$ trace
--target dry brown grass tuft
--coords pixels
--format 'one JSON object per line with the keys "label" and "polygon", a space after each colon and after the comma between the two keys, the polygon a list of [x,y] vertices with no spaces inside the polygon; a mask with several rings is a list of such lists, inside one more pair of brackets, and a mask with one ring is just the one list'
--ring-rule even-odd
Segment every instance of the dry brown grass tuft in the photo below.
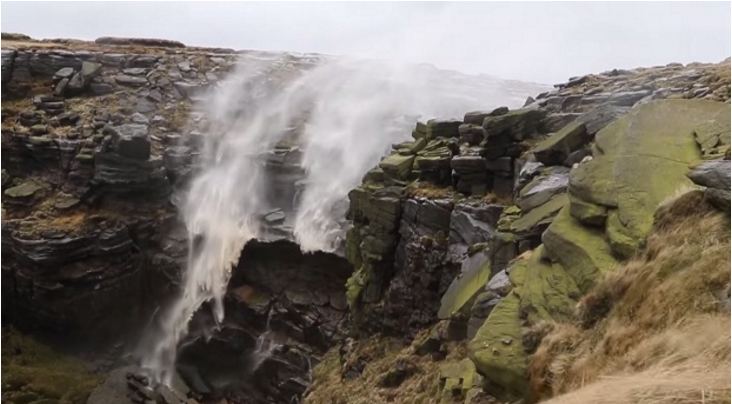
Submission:
{"label": "dry brown grass tuft", "polygon": [[[313,369],[314,379],[308,394],[303,402],[307,404],[369,404],[389,402],[403,404],[437,404],[439,400],[439,365],[445,362],[435,362],[428,356],[418,356],[414,354],[414,344],[406,346],[396,339],[386,337],[375,336],[359,341],[356,350],[349,356],[367,358],[367,365],[360,376],[352,380],[341,379],[341,366],[339,362],[338,348],[331,349],[325,356],[319,365]],[[396,388],[379,388],[379,383],[387,372],[398,364],[409,364],[415,372]],[[465,358],[467,354],[465,343],[450,343],[448,347],[448,355],[446,360],[459,360]],[[426,330],[414,339],[420,342],[430,330]]]}
{"label": "dry brown grass tuft", "polygon": [[443,187],[427,182],[417,182],[406,188],[406,195],[409,197],[420,197],[430,199],[451,199],[456,195],[452,187]]}
{"label": "dry brown grass tuft", "polygon": [[485,195],[481,198],[484,202],[493,204],[512,205],[512,199],[511,195],[499,194],[490,192]]}
{"label": "dry brown grass tuft", "polygon": [[692,191],[680,195],[660,207],[656,219],[654,233],[648,238],[646,250],[606,277],[578,304],[576,324],[555,324],[530,360],[529,369],[532,385],[540,397],[559,396],[550,403],[730,403],[730,312],[720,311],[719,294],[730,287],[730,234],[727,219],[705,202],[700,192]]}

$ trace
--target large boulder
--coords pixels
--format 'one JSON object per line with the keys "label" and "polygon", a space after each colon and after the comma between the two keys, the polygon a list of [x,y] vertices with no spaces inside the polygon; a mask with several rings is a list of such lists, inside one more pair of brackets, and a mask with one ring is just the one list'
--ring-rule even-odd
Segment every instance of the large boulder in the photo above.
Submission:
{"label": "large boulder", "polygon": [[530,324],[540,320],[549,320],[559,318],[570,318],[577,301],[581,294],[579,288],[571,275],[559,263],[546,261],[541,258],[544,254],[544,247],[541,246],[535,250],[527,261],[524,278],[525,280],[519,291],[521,303],[521,311]]}
{"label": "large boulder", "polygon": [[452,211],[449,222],[449,242],[450,258],[454,261],[458,262],[468,250],[470,246],[480,243],[487,243],[493,238],[503,206],[498,204],[472,206],[466,203],[456,205]]}
{"label": "large boulder", "polygon": [[702,151],[704,158],[708,159],[722,156],[730,152],[731,136],[730,119],[714,119],[703,123],[694,129],[694,133],[695,139]]}
{"label": "large boulder", "polygon": [[522,211],[527,212],[545,203],[555,195],[565,192],[569,181],[569,169],[561,166],[553,167],[546,170],[523,188],[519,193],[516,205],[520,207]]}
{"label": "large boulder", "polygon": [[596,143],[593,149],[593,160],[580,165],[571,172],[569,189],[574,201],[582,201],[608,208],[617,212],[608,212],[606,235],[615,253],[622,257],[628,257],[641,247],[652,226],[654,212],[659,204],[681,187],[692,185],[686,175],[689,164],[700,159],[701,153],[693,135],[697,129],[711,121],[718,121],[720,126],[729,126],[730,116],[730,104],[704,100],[657,100],[638,106],[603,129],[596,136]]}
{"label": "large boulder", "polygon": [[548,225],[561,209],[568,203],[568,199],[567,195],[563,193],[552,196],[549,200],[527,212],[521,212],[521,216],[513,221],[510,226],[511,231],[518,234],[540,234],[544,227]]}
{"label": "large boulder", "polygon": [[558,165],[565,161],[570,154],[578,149],[587,142],[587,132],[585,124],[577,121],[569,124],[553,135],[536,145],[532,151],[537,160],[546,165]]}
{"label": "large boulder", "polygon": [[730,208],[730,187],[731,183],[730,176],[730,168],[731,170],[730,160],[715,160],[704,162],[696,166],[688,173],[688,177],[696,184],[706,187],[705,195],[708,200],[717,207],[725,212],[729,212]]}
{"label": "large boulder", "polygon": [[606,126],[621,116],[630,111],[630,108],[611,105],[604,105],[590,111],[581,115],[577,118],[577,122],[585,124],[588,135],[593,136]]}
{"label": "large boulder", "polygon": [[542,236],[542,240],[547,253],[553,260],[561,264],[572,277],[581,291],[586,292],[593,286],[595,280],[599,274],[608,270],[617,265],[617,261],[612,254],[610,247],[606,242],[601,230],[585,226],[569,214],[569,210],[566,205],[557,215]]}
{"label": "large boulder", "polygon": [[529,107],[512,111],[499,115],[490,115],[484,118],[483,127],[488,138],[495,137],[502,137],[506,135],[512,139],[518,141],[528,138],[535,134],[539,129],[544,113],[538,109]]}
{"label": "large boulder", "polygon": [[437,318],[446,319],[458,314],[467,316],[477,295],[483,290],[491,275],[490,257],[485,252],[479,252],[466,259],[463,263],[460,272],[443,296],[441,302]]}
{"label": "large boulder", "polygon": [[151,154],[151,146],[148,135],[148,126],[144,124],[124,124],[112,129],[115,150],[119,155],[133,159],[143,161],[148,160]]}
{"label": "large boulder", "polygon": [[515,290],[503,298],[492,311],[473,339],[469,343],[468,357],[474,362],[478,372],[495,385],[502,387],[508,395],[523,397],[527,396],[529,392],[528,378],[526,373],[527,357],[521,340],[522,330],[522,321],[519,315],[521,301]]}
{"label": "large boulder", "polygon": [[396,179],[402,180],[406,179],[411,172],[415,158],[415,155],[410,155],[392,154],[383,159],[378,166],[389,176]]}
{"label": "large boulder", "polygon": [[504,389],[503,395],[508,396],[528,397],[530,394],[526,370],[528,355],[522,340],[524,326],[540,320],[550,320],[559,316],[571,314],[580,295],[579,288],[570,274],[560,264],[542,260],[544,247],[540,247],[528,256],[522,256],[510,268],[510,280],[514,289],[494,307],[469,344],[469,356],[475,364],[478,371],[492,383]]}

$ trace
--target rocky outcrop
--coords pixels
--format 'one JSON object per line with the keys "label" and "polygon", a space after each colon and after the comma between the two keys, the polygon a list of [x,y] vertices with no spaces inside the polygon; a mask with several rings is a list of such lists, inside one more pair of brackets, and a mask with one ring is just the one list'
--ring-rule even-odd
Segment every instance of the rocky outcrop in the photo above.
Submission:
{"label": "rocky outcrop", "polygon": [[[729,151],[729,104],[716,101],[661,98],[713,98],[727,101],[728,84],[718,82],[714,95],[688,89],[701,77],[714,81],[714,74],[702,68],[700,75],[675,74],[671,77],[686,92],[622,86],[648,80],[643,69],[575,79],[521,109],[468,112],[451,137],[428,137],[427,124],[417,124],[412,137],[427,140],[411,165],[407,145],[383,160],[378,175],[370,173],[351,197],[351,212],[360,212],[359,198],[375,198],[380,189],[391,187],[393,214],[388,220],[392,229],[403,229],[385,240],[390,247],[379,250],[381,267],[372,267],[368,276],[350,278],[349,292],[357,291],[350,308],[362,330],[395,331],[385,325],[418,314],[428,320],[417,323],[423,328],[431,323],[424,310],[432,311],[432,318],[447,321],[447,339],[469,340],[469,356],[484,379],[483,387],[493,396],[526,397],[530,395],[526,370],[528,349],[523,340],[524,330],[540,321],[571,317],[578,300],[600,276],[640,250],[651,228],[656,208],[678,190],[692,184],[686,176],[689,165],[699,160],[719,158]],[[697,166],[688,176],[698,184],[707,187],[707,197],[723,206],[729,197],[728,160],[713,160]],[[370,220],[356,219],[348,240],[353,256],[372,248],[362,240],[373,233]],[[442,286],[439,305],[434,305],[434,294],[425,293],[424,285],[413,281],[412,269],[420,264],[422,277]],[[423,305],[404,304],[412,310],[391,313],[383,308],[410,301],[416,295]],[[456,276],[445,289],[444,276],[437,281],[434,268],[449,268]],[[657,69],[657,78],[684,69],[676,65]],[[417,244],[418,239],[424,246],[417,255],[402,247]],[[364,288],[378,289],[382,292],[361,300]],[[593,88],[601,86],[620,90],[607,94]],[[400,169],[394,169],[392,162],[404,162]],[[450,239],[442,241],[445,230]]]}
{"label": "rocky outcrop", "polygon": [[178,41],[164,39],[148,38],[134,38],[112,37],[100,37],[95,40],[96,44],[111,45],[136,45],[150,47],[177,48],[185,48],[184,44]]}
{"label": "rocky outcrop", "polygon": [[697,165],[688,174],[688,176],[695,184],[706,187],[705,196],[714,206],[727,213],[730,209],[730,160],[719,160],[707,161]]}
{"label": "rocky outcrop", "polygon": [[570,194],[584,202],[608,208],[606,230],[606,235],[615,252],[623,257],[629,257],[640,247],[652,224],[652,214],[661,201],[680,187],[690,184],[685,175],[689,164],[701,158],[698,144],[688,135],[707,121],[724,122],[729,108],[727,104],[708,101],[668,100],[643,104],[601,131],[596,137],[594,159],[578,167],[570,177]]}
{"label": "rocky outcrop", "polygon": [[[223,72],[233,61],[234,55],[196,51],[176,55],[160,53],[150,48],[138,48],[137,53],[113,53],[103,49],[69,50],[24,47],[16,49],[3,49],[3,125],[2,129],[3,179],[3,289],[4,317],[11,322],[56,331],[72,336],[104,334],[115,338],[131,330],[174,290],[173,282],[180,274],[180,262],[186,258],[186,240],[169,233],[175,222],[175,208],[168,201],[176,181],[189,174],[196,146],[187,132],[182,137],[176,130],[185,123],[189,107],[172,82],[209,83],[205,73]],[[144,85],[134,89],[120,85],[113,79],[122,73],[143,79]],[[190,64],[188,72],[180,73],[179,62]],[[178,154],[164,154],[165,148],[178,147]],[[16,99],[20,95],[32,100]]]}
{"label": "rocky outcrop", "polygon": [[[527,355],[521,341],[523,329],[541,319],[559,319],[571,313],[578,297],[590,289],[599,275],[617,265],[619,259],[628,258],[640,248],[651,229],[656,208],[677,190],[689,184],[686,174],[690,163],[703,157],[694,138],[694,128],[704,122],[715,122],[725,126],[729,113],[729,104],[699,100],[666,100],[649,102],[636,107],[600,131],[595,137],[592,159],[571,170],[569,177],[568,198],[542,236],[542,245],[527,259],[513,264],[510,273],[512,291],[494,307],[470,344],[470,355],[479,370],[502,394],[524,396],[529,393],[525,367]],[[709,168],[725,163],[709,162],[700,166]]]}

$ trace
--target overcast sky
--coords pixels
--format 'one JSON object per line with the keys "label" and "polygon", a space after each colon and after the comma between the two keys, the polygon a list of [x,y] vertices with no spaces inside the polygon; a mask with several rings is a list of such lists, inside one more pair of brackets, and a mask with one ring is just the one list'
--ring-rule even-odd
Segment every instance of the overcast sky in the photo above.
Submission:
{"label": "overcast sky", "polygon": [[571,76],[617,68],[659,65],[671,62],[717,62],[731,55],[731,2],[577,3],[312,3],[118,2],[93,3],[57,2],[1,2],[2,31],[24,33],[36,38],[69,38],[92,39],[101,36],[129,36],[177,39],[188,45],[375,56],[420,61],[469,73],[485,73],[502,77],[549,83],[561,82]]}

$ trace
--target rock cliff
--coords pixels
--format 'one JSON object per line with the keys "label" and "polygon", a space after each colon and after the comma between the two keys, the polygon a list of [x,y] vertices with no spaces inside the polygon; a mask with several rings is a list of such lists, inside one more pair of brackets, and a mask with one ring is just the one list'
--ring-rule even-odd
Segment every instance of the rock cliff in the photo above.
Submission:
{"label": "rock cliff", "polygon": [[[465,341],[479,381],[474,389],[502,399],[534,399],[526,368],[535,343],[526,339],[527,330],[545,321],[571,320],[578,302],[608,273],[643,250],[658,206],[695,183],[707,188],[707,199],[725,212],[729,205],[728,171],[730,146],[729,65],[728,59],[718,65],[668,66],[577,77],[530,101],[521,109],[500,108],[492,111],[466,113],[462,121],[431,121],[416,123],[412,142],[394,145],[394,151],[364,177],[364,184],[351,192],[349,217],[355,225],[348,233],[348,258],[356,271],[347,284],[353,323],[363,336],[377,332],[411,338],[441,320],[447,327],[433,337],[437,348],[448,341]],[[455,387],[438,376],[443,393],[452,397],[437,402],[472,401],[471,386]],[[322,393],[315,391],[311,402],[322,402]],[[385,389],[376,394],[391,394]]]}

